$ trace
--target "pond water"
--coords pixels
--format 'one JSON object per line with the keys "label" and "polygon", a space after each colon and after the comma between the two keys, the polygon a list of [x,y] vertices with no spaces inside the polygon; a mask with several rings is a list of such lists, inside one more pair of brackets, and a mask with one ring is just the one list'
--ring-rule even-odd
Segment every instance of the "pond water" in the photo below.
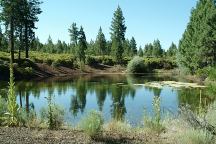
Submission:
{"label": "pond water", "polygon": [[[19,105],[27,109],[34,109],[39,114],[42,107],[47,107],[47,101],[46,97],[51,94],[53,102],[54,102],[64,108],[65,112],[65,122],[72,124],[77,124],[82,117],[86,115],[87,112],[93,109],[96,110],[101,111],[106,122],[112,119],[122,120],[121,119],[126,120],[133,125],[136,125],[142,122],[144,115],[144,108],[151,116],[153,113],[152,102],[154,96],[160,96],[161,104],[162,116],[169,114],[176,115],[179,113],[179,107],[183,105],[190,105],[193,110],[196,111],[200,105],[205,105],[212,101],[212,99],[205,95],[204,90],[199,88],[187,89],[184,88],[178,89],[167,86],[162,87],[161,89],[142,86],[136,84],[143,84],[147,82],[169,80],[181,81],[177,79],[163,76],[138,76],[138,77],[122,75],[79,75],[79,76],[60,78],[53,78],[37,81],[26,81],[16,82],[16,89],[17,101]],[[1,83],[0,88],[5,87],[7,83]],[[201,91],[201,97],[199,96]]]}

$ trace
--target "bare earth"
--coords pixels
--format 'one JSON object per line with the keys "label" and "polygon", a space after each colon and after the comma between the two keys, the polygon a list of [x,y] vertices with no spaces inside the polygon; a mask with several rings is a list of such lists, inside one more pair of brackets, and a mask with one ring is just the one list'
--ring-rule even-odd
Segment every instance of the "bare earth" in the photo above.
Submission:
{"label": "bare earth", "polygon": [[37,63],[37,68],[34,73],[36,77],[41,77],[41,78],[45,77],[54,76],[66,76],[85,73],[92,74],[90,73],[104,74],[108,74],[112,73],[118,74],[123,73],[125,72],[125,68],[121,66],[117,65],[118,66],[112,66],[104,65],[100,64],[94,67],[91,67],[86,65],[83,71],[82,71],[79,69],[73,69],[61,66],[56,68],[43,63]]}
{"label": "bare earth", "polygon": [[42,129],[43,130],[24,128],[2,128],[4,127],[0,128],[0,143],[3,144],[9,144],[13,143],[18,144],[49,144],[53,143],[72,144],[134,144],[138,143],[147,144],[158,144],[162,143],[158,136],[148,136],[142,133],[143,134],[132,134],[134,133],[126,134],[119,134],[107,132],[103,132],[103,136],[97,138],[93,140],[86,135],[81,131],[73,130],[63,130],[53,131]]}

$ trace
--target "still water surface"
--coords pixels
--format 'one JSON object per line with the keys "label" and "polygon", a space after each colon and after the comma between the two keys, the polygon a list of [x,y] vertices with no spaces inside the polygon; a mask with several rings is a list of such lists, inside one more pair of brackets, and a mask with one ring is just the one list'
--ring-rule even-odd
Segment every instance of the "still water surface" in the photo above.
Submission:
{"label": "still water surface", "polygon": [[106,122],[112,119],[123,119],[134,125],[141,123],[144,115],[144,108],[149,114],[153,114],[152,107],[153,96],[160,96],[161,102],[162,116],[167,115],[167,113],[174,115],[174,116],[178,114],[179,107],[183,105],[189,104],[194,111],[196,111],[200,105],[204,105],[210,101],[203,91],[201,99],[200,98],[200,88],[186,89],[177,89],[167,86],[165,86],[161,89],[135,85],[138,84],[143,84],[147,82],[154,81],[172,80],[179,81],[179,79],[161,76],[138,76],[138,77],[122,75],[82,75],[69,78],[55,78],[38,81],[26,81],[16,82],[16,92],[18,104],[28,109],[34,109],[39,114],[42,107],[47,107],[47,101],[46,96],[51,95],[54,102],[64,108],[65,112],[65,122],[74,125],[90,110],[94,109],[102,112]]}

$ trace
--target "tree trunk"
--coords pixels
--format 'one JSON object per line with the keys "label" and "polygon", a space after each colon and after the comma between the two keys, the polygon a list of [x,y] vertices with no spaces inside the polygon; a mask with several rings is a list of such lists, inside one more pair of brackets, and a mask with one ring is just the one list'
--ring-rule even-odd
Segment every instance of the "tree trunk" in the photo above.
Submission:
{"label": "tree trunk", "polygon": [[29,92],[26,92],[26,111],[28,114],[29,110],[29,105],[30,107],[29,102]]}
{"label": "tree trunk", "polygon": [[29,58],[29,54],[28,53],[29,49],[28,38],[28,27],[26,23],[25,25],[25,50],[26,58]]}
{"label": "tree trunk", "polygon": [[10,40],[8,41],[10,41],[9,45],[11,54],[11,61],[13,64],[14,60],[14,25],[13,18],[11,18],[10,23]]}
{"label": "tree trunk", "polygon": [[21,58],[21,50],[23,46],[23,42],[22,33],[22,27],[20,30],[20,34],[19,38],[20,40],[19,53],[19,59],[18,57],[19,61]]}

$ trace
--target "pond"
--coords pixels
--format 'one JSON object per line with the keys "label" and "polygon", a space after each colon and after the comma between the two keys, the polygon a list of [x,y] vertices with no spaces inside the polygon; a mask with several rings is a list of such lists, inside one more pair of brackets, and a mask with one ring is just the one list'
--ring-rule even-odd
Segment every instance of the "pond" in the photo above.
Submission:
{"label": "pond", "polygon": [[[17,101],[20,106],[26,108],[27,110],[34,109],[39,115],[42,107],[47,107],[47,98],[50,94],[54,103],[64,108],[65,112],[65,122],[66,122],[72,125],[77,124],[83,116],[85,116],[87,112],[93,109],[96,110],[101,111],[106,122],[112,119],[125,120],[134,125],[140,124],[142,122],[144,115],[144,110],[151,115],[153,114],[152,102],[154,96],[160,96],[161,104],[162,116],[164,116],[168,113],[174,116],[179,114],[179,106],[190,105],[192,110],[197,111],[200,106],[204,106],[213,101],[211,97],[206,96],[205,91],[201,88],[173,88],[168,86],[164,86],[161,88],[156,88],[140,85],[148,82],[169,80],[176,81],[183,81],[172,77],[147,75],[141,76],[120,75],[114,74],[116,75],[81,75],[70,77],[58,78],[58,77],[41,80],[16,82],[16,89]],[[8,83],[1,83],[0,88],[5,87]]]}

